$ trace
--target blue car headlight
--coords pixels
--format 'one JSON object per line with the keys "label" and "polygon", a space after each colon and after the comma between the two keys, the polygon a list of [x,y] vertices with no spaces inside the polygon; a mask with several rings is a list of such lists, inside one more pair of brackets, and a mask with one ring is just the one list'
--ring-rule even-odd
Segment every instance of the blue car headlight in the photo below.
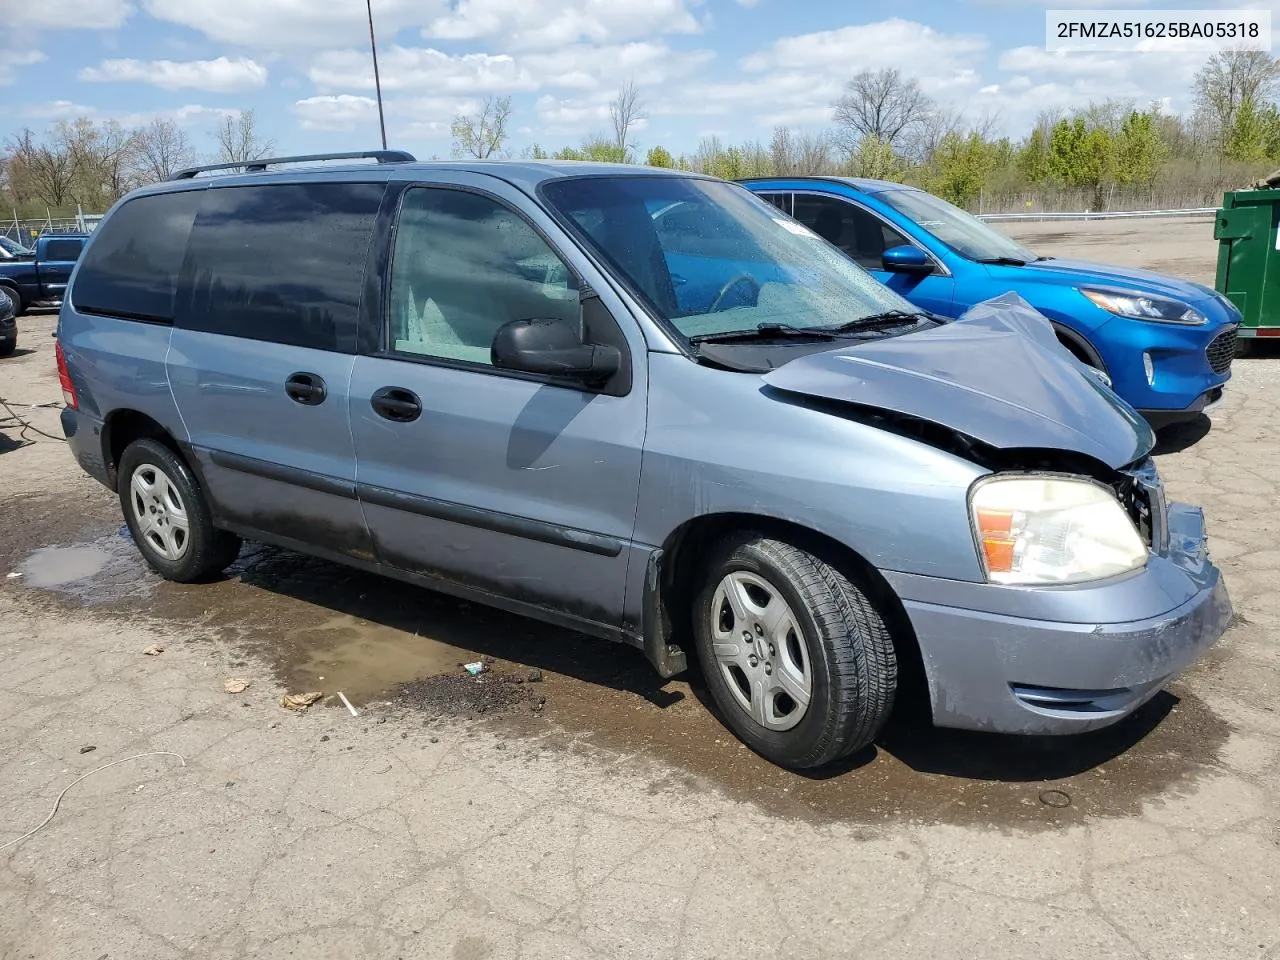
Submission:
{"label": "blue car headlight", "polygon": [[1159,322],[1189,325],[1201,325],[1207,323],[1205,315],[1182,301],[1137,292],[1127,293],[1104,290],[1080,288],[1080,292],[1098,307],[1117,316]]}

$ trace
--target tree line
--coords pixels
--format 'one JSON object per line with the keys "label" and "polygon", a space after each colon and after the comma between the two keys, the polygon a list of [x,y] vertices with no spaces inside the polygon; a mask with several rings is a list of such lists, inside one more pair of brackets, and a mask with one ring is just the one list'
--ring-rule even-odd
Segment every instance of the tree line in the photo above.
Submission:
{"label": "tree line", "polygon": [[[1222,191],[1247,186],[1280,165],[1280,61],[1261,51],[1233,50],[1212,54],[1194,76],[1194,110],[1185,117],[1120,98],[1088,103],[1070,111],[1043,110],[1023,137],[996,136],[997,116],[970,117],[928,98],[916,80],[894,69],[858,72],[833,106],[832,127],[802,134],[786,126],[775,127],[769,139],[730,144],[714,136],[703,138],[692,153],[675,155],[658,144],[641,153],[632,134],[646,114],[634,84],[625,84],[609,107],[611,129],[589,136],[579,145],[550,150],[536,143],[519,154],[524,159],[559,159],[638,163],[697,171],[729,179],[764,176],[839,175],[891,180],[918,185],[963,206],[980,209],[1116,209],[1135,206],[1208,206],[1220,203]],[[490,97],[478,114],[454,118],[453,143],[455,156],[509,157],[507,129],[512,113],[510,97]]]}
{"label": "tree line", "polygon": [[[89,118],[61,121],[40,137],[28,128],[9,138],[0,157],[0,223],[15,215],[19,220],[72,216],[80,209],[87,213],[100,213],[131,189],[167,179],[183,168],[195,165],[200,159],[185,129],[171,118],[158,118],[143,126],[128,129],[115,121],[96,122]],[[253,110],[224,114],[211,131],[216,146],[212,162],[242,162],[267,156],[274,148],[274,141],[260,134]]]}
{"label": "tree line", "polygon": [[[477,112],[454,117],[451,128],[453,154],[458,157],[587,160],[687,169],[730,179],[756,176],[841,175],[893,180],[918,185],[966,207],[981,209],[1114,209],[1137,206],[1216,206],[1223,190],[1245,186],[1280,165],[1280,61],[1261,51],[1232,50],[1212,54],[1194,76],[1192,112],[1173,116],[1156,106],[1109,98],[1067,111],[1044,111],[1022,137],[997,136],[998,117],[973,117],[941,105],[924,93],[918,81],[894,69],[858,72],[832,106],[833,123],[828,129],[804,132],[778,125],[768,139],[729,144],[714,136],[703,138],[692,153],[674,154],[659,144],[642,149],[638,138],[648,114],[636,83],[624,83],[607,108],[608,126],[573,145],[552,149],[536,143],[515,155],[509,140],[514,111],[510,97],[487,97]],[[0,216],[16,211],[19,219],[102,211],[131,188],[165,179],[199,159],[184,127],[165,117],[136,128],[82,118],[60,122],[40,137],[28,128],[9,138],[0,154]],[[212,131],[216,162],[241,162],[269,155],[276,143],[260,131],[252,110],[222,115]]]}

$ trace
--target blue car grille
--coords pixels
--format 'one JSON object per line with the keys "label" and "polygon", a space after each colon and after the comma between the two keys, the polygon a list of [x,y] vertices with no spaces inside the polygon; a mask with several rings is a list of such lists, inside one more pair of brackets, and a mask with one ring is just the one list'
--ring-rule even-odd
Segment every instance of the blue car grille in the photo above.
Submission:
{"label": "blue car grille", "polygon": [[1233,327],[1218,335],[1206,348],[1206,356],[1211,367],[1216,374],[1226,373],[1230,368],[1236,352],[1237,328]]}

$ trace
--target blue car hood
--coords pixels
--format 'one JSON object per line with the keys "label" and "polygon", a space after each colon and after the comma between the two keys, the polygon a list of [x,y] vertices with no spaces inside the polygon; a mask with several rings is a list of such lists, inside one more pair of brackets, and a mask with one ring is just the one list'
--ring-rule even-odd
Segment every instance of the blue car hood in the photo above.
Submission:
{"label": "blue car hood", "polygon": [[1144,458],[1154,445],[1154,435],[1144,419],[1110,390],[1059,344],[1049,321],[1016,294],[1010,293],[974,306],[959,319],[928,330],[800,357],[762,376],[765,383],[778,390],[890,411],[941,424],[998,449],[1036,448],[1084,453],[1116,469]]}
{"label": "blue car hood", "polygon": [[1100,264],[1084,261],[1054,258],[1048,260],[1032,262],[1023,267],[1001,267],[1003,277],[1058,283],[1064,286],[1078,287],[1083,286],[1132,290],[1155,294],[1193,304],[1199,304],[1217,298],[1214,290],[1201,284],[1163,274],[1135,268]]}

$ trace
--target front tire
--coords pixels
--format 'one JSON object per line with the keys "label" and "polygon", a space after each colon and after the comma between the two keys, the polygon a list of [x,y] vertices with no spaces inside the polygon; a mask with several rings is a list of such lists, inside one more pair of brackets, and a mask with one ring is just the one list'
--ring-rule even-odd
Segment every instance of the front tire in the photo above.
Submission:
{"label": "front tire", "polygon": [[12,339],[0,341],[0,357],[5,357],[15,353],[17,342],[16,336]]}
{"label": "front tire", "polygon": [[239,538],[213,527],[210,510],[197,481],[179,457],[168,447],[155,439],[141,439],[129,445],[121,457],[118,470],[118,492],[126,522],[143,558],[158,574],[169,580],[186,583],[201,581],[219,573],[236,559],[241,545]]}
{"label": "front tire", "polygon": [[726,724],[751,748],[779,766],[800,769],[822,766],[871,744],[892,710],[897,684],[897,660],[885,620],[865,593],[840,570],[792,544],[756,533],[745,533],[719,543],[706,568],[704,584],[694,605],[694,635],[707,683]]}

